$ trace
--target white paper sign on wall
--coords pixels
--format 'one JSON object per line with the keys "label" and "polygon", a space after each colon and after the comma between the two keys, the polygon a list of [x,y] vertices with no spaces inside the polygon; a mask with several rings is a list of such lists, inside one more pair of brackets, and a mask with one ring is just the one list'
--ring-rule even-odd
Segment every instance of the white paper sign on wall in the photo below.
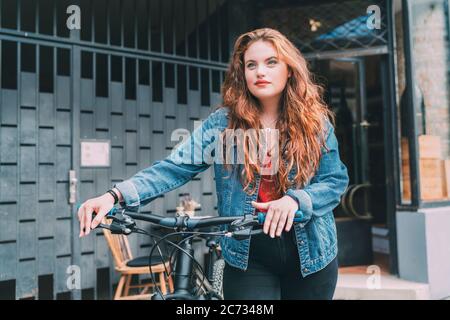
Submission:
{"label": "white paper sign on wall", "polygon": [[81,167],[110,167],[110,140],[101,140],[85,139],[81,141]]}

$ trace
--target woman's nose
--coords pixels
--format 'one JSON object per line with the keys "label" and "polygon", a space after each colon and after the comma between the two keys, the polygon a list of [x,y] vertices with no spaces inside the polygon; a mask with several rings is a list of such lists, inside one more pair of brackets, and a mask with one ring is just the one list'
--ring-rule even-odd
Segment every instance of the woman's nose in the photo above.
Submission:
{"label": "woman's nose", "polygon": [[263,77],[264,75],[265,77],[266,71],[264,66],[258,66],[256,69],[256,73],[258,77],[259,78]]}

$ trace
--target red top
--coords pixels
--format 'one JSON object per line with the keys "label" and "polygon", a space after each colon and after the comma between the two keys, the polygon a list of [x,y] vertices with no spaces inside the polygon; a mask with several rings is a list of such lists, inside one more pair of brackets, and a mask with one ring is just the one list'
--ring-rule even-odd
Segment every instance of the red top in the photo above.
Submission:
{"label": "red top", "polygon": [[[273,175],[262,175],[261,178],[260,185],[258,193],[258,202],[262,202],[262,203],[271,201],[275,200],[279,198],[275,191],[275,176]],[[264,166],[269,168],[271,167],[271,163],[270,159],[267,160],[269,160],[268,164]],[[258,211],[265,212],[268,210],[262,209],[258,209]],[[268,152],[267,156],[270,157],[270,155]]]}

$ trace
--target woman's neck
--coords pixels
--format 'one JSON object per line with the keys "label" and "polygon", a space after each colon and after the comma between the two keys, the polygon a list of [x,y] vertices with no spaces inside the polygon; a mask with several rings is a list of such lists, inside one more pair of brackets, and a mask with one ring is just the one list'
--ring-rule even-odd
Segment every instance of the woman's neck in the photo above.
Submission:
{"label": "woman's neck", "polygon": [[279,97],[273,97],[275,98],[266,99],[260,102],[262,109],[262,114],[266,117],[270,118],[274,118],[278,117],[279,109]]}

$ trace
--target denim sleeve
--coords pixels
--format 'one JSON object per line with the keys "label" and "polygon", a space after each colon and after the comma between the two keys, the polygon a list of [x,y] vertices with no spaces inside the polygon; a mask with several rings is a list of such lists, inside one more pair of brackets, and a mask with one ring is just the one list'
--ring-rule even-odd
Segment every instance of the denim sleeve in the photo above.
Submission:
{"label": "denim sleeve", "polygon": [[299,208],[304,214],[303,223],[310,221],[313,215],[319,217],[333,210],[340,202],[341,197],[347,188],[349,181],[347,169],[340,159],[338,147],[338,142],[332,124],[328,122],[328,134],[326,140],[326,144],[328,148],[328,152],[323,148],[322,156],[317,170],[307,186],[301,189],[288,189],[286,193],[297,201]]}
{"label": "denim sleeve", "polygon": [[198,174],[206,170],[213,163],[213,156],[204,151],[210,151],[212,146],[217,136],[217,119],[222,111],[219,109],[208,116],[193,132],[187,139],[173,150],[169,156],[162,160],[154,162],[151,166],[140,171],[130,178],[115,185],[115,186],[122,194],[124,201],[123,205],[131,210],[137,210],[139,206],[147,204],[159,196],[183,185],[189,181]]}

